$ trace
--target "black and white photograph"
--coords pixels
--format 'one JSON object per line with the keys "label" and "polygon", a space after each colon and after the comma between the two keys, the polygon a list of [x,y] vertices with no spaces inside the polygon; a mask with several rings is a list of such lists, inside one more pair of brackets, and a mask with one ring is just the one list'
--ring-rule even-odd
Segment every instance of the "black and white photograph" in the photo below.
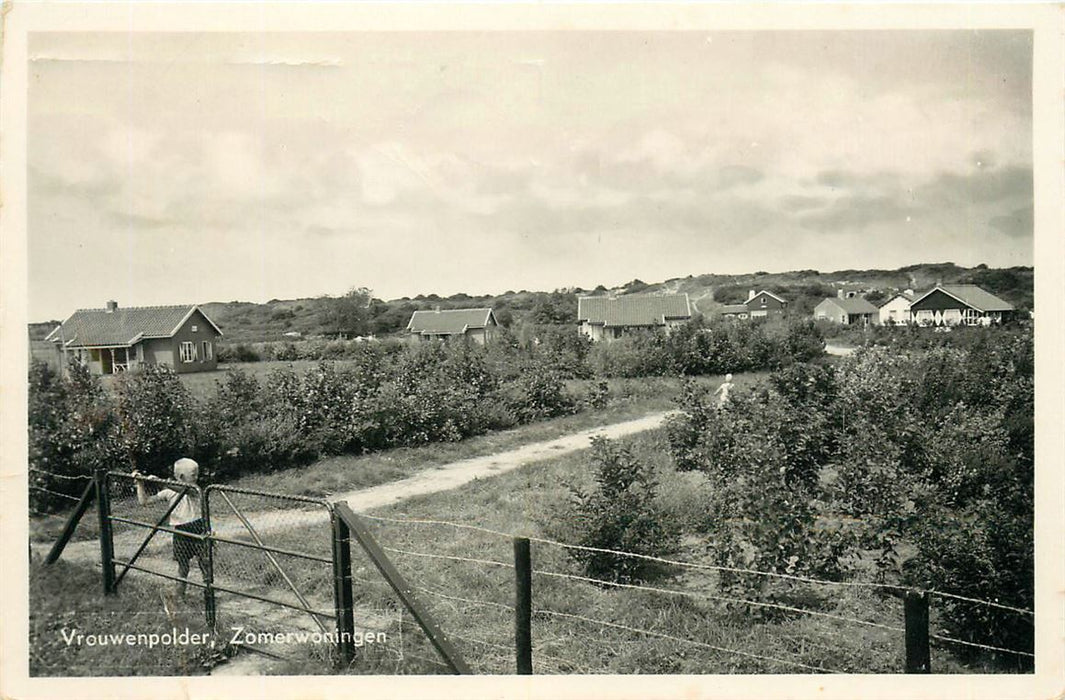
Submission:
{"label": "black and white photograph", "polygon": [[701,5],[465,7],[411,3],[396,8],[254,3],[200,8],[116,3],[75,19],[74,9],[5,7],[4,112],[7,185],[4,189],[3,432],[5,656],[23,666],[3,697],[120,696],[142,692],[327,698],[347,693],[386,697],[1050,697],[1062,691],[1062,227],[1061,16],[1053,6],[901,8],[793,6],[781,15]]}

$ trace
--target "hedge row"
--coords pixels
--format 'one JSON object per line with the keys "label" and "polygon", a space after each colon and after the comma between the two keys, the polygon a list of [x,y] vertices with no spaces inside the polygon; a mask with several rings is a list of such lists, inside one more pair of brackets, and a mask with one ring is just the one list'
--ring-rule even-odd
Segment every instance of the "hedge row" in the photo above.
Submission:
{"label": "hedge row", "polygon": [[[824,330],[811,321],[802,319],[764,323],[721,320],[711,323],[697,318],[668,334],[661,331],[635,332],[608,343],[594,343],[572,326],[526,326],[518,333],[502,328],[488,353],[496,362],[511,362],[518,357],[541,362],[565,378],[630,377],[719,374],[753,370],[776,369],[797,361],[807,361],[823,354]],[[385,355],[403,354],[405,344],[393,338],[380,341],[310,340],[221,345],[218,352],[219,362],[237,362],[354,359],[365,353],[368,346]]]}
{"label": "hedge row", "polygon": [[[504,372],[489,360],[489,353],[477,346],[429,344],[391,354],[369,346],[353,361],[341,365],[325,362],[300,373],[290,368],[275,369],[262,381],[236,368],[225,372],[214,396],[205,401],[196,400],[173,371],[158,365],[118,377],[114,393],[103,392],[97,379],[75,364],[66,378],[60,378],[46,364],[34,363],[30,371],[30,463],[39,487],[73,496],[82,483],[46,475],[75,476],[102,466],[166,475],[175,458],[190,455],[201,462],[208,478],[221,481],[245,473],[280,469],[305,464],[323,455],[363,452],[440,441],[451,441],[579,410],[585,402],[566,393],[563,380],[545,364],[526,359]],[[48,511],[68,504],[44,491],[32,491],[33,507]]]}

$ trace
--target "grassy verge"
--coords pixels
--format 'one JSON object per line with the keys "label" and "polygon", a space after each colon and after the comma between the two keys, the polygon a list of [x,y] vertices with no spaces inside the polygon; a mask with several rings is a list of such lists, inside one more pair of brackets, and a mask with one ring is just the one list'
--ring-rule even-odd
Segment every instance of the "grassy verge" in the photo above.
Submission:
{"label": "grassy verge", "polygon": [[[208,643],[167,645],[158,640],[153,644],[147,635],[164,635],[176,628],[179,633],[206,634],[200,596],[191,589],[188,597],[163,602],[167,584],[134,577],[124,580],[118,594],[106,597],[102,594],[100,574],[96,569],[68,564],[61,561],[49,568],[35,561],[30,567],[30,605],[29,671],[31,676],[131,676],[202,675],[223,659],[223,650]],[[102,645],[98,635],[108,635]],[[79,644],[77,633],[85,635]],[[133,644],[125,635],[134,635]]]}
{"label": "grassy verge", "polygon": [[[902,673],[904,658],[903,632],[841,621],[828,616],[839,616],[899,629],[903,626],[902,602],[870,590],[797,584],[788,594],[788,603],[821,615],[786,613],[765,617],[757,609],[726,605],[718,600],[643,590],[609,588],[566,577],[582,573],[563,548],[544,543],[533,542],[533,575],[534,659],[536,673],[809,673],[817,670],[856,673]],[[512,673],[514,668],[512,611],[514,589],[511,539],[478,531],[431,524],[395,523],[369,520],[380,543],[477,673]],[[369,514],[389,517],[445,520],[502,531],[567,541],[569,484],[587,486],[590,480],[586,453],[575,453],[474,482],[462,489],[414,498]],[[641,460],[655,465],[660,481],[660,504],[670,517],[687,524],[709,517],[701,505],[707,486],[700,474],[677,473],[668,462],[663,431],[654,431],[626,440]],[[363,555],[353,553],[357,606],[362,613],[397,609],[396,598]],[[705,596],[721,595],[712,572],[680,568],[654,584],[660,588]],[[407,622],[394,655],[417,659],[416,673],[443,672],[417,629]],[[994,669],[961,664],[946,648],[932,647],[936,673],[987,673]],[[708,563],[705,540],[690,534],[672,558]],[[351,671],[366,673],[368,660],[358,660]],[[285,537],[300,540],[295,531]]]}

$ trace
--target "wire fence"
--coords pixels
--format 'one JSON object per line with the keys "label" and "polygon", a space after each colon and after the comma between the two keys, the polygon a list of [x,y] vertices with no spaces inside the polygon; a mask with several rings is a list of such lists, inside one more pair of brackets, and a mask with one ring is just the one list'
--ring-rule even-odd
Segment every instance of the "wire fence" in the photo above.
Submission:
{"label": "wire fence", "polygon": [[[847,662],[842,669],[820,661],[830,652],[859,657],[854,648],[855,628],[880,636],[862,641],[902,650],[908,629],[902,625],[901,605],[893,613],[885,611],[883,594],[893,594],[887,600],[909,596],[933,596],[1033,617],[1033,611],[1019,606],[918,587],[870,581],[835,581],[784,573],[709,564],[603,548],[580,546],[533,535],[525,538],[539,545],[532,573],[536,590],[534,659],[543,658],[538,667],[559,657],[538,640],[569,640],[573,634],[621,651],[614,656],[646,660],[646,652],[629,652],[650,640],[663,651],[668,647],[689,660],[674,667],[674,672],[704,672],[712,667],[744,672],[807,672],[822,673],[888,671],[893,669],[856,667]],[[441,617],[460,626],[463,632],[456,637],[470,649],[482,672],[513,672],[513,659],[497,655],[504,647],[513,650],[513,569],[509,548],[515,534],[482,526],[445,520],[362,514],[365,519],[375,523],[386,550],[419,578],[451,583],[445,586],[419,585],[415,589],[429,597]],[[833,594],[813,601],[796,594],[796,600],[756,599],[706,591],[713,581],[698,581],[698,587],[670,587],[587,576],[573,561],[572,552],[595,552],[652,561],[683,571],[732,574],[761,577],[811,589],[848,590],[871,604],[854,608],[867,611],[868,619],[848,613]],[[768,611],[782,615],[784,621],[819,620],[825,624],[816,628],[819,639],[809,639],[793,625],[774,628],[780,641],[769,648],[730,646],[698,626],[689,626],[687,635],[679,634],[675,619],[714,612],[714,609]],[[661,600],[645,607],[666,610],[658,618],[641,621],[603,592],[622,589]],[[1034,657],[1030,652],[937,634],[927,634],[934,642],[1023,657]],[[644,671],[608,662],[607,667],[591,668],[584,658],[554,665],[554,672],[623,672]],[[427,576],[433,566],[446,569],[446,574]],[[599,639],[588,633],[589,626],[601,629]],[[775,651],[794,649],[795,659]],[[469,547],[455,548],[454,541],[469,542]],[[666,607],[662,600],[674,600],[675,609]]]}
{"label": "wire fence", "polygon": [[[1032,619],[1034,611],[1005,602],[882,582],[836,581],[572,544],[532,535],[522,539],[538,544],[532,566],[524,566],[534,583],[532,670],[537,673],[641,673],[887,672],[882,659],[864,668],[854,640],[886,650],[906,647],[909,664],[910,618],[900,627],[897,607],[883,606],[884,595],[925,598],[925,639],[944,646],[1032,659],[1031,651],[928,631],[927,598],[938,597],[957,605],[986,606]],[[334,506],[323,500],[214,485],[205,489],[176,481],[108,472],[104,486],[116,577],[145,572],[211,593],[221,629],[240,629],[247,646],[281,656],[288,650],[274,641],[278,633],[335,632],[341,622],[337,521]],[[362,514],[397,574],[408,581],[407,595],[416,595],[475,673],[513,673],[522,605],[514,597],[523,566],[516,560],[515,534],[482,526],[443,520]],[[343,556],[352,585],[349,603],[360,638],[388,642],[361,644],[347,673],[449,673],[454,671],[425,622],[364,543]],[[650,561],[669,567],[674,584],[661,585],[589,575],[574,555],[582,551]],[[780,581],[787,595],[764,598],[720,590],[721,573]],[[80,499],[34,483],[29,489],[74,505]],[[319,645],[302,655],[336,662],[333,648]],[[760,617],[780,624],[752,626],[745,617],[759,611],[774,614]],[[599,653],[574,652],[576,637],[599,648]],[[61,517],[33,509],[30,513],[49,523]],[[85,489],[84,477],[69,476],[69,482]]]}

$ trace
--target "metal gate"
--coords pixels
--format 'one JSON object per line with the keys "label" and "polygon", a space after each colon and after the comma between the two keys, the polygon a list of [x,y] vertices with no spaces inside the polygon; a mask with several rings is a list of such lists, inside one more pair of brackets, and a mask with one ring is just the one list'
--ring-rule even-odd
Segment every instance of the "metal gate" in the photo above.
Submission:
{"label": "metal gate", "polygon": [[[112,594],[132,570],[203,590],[205,620],[216,636],[222,632],[233,643],[263,652],[265,646],[314,640],[335,665],[343,666],[353,661],[356,642],[353,605],[351,542],[353,536],[412,616],[453,673],[469,673],[468,667],[359,519],[347,506],[319,499],[219,485],[204,487],[179,481],[115,471],[98,471],[49,555],[49,563],[57,561],[92,499],[97,500],[100,550],[104,593]],[[277,614],[283,610],[298,610],[299,616]],[[226,604],[236,598],[245,599],[240,606]]]}

